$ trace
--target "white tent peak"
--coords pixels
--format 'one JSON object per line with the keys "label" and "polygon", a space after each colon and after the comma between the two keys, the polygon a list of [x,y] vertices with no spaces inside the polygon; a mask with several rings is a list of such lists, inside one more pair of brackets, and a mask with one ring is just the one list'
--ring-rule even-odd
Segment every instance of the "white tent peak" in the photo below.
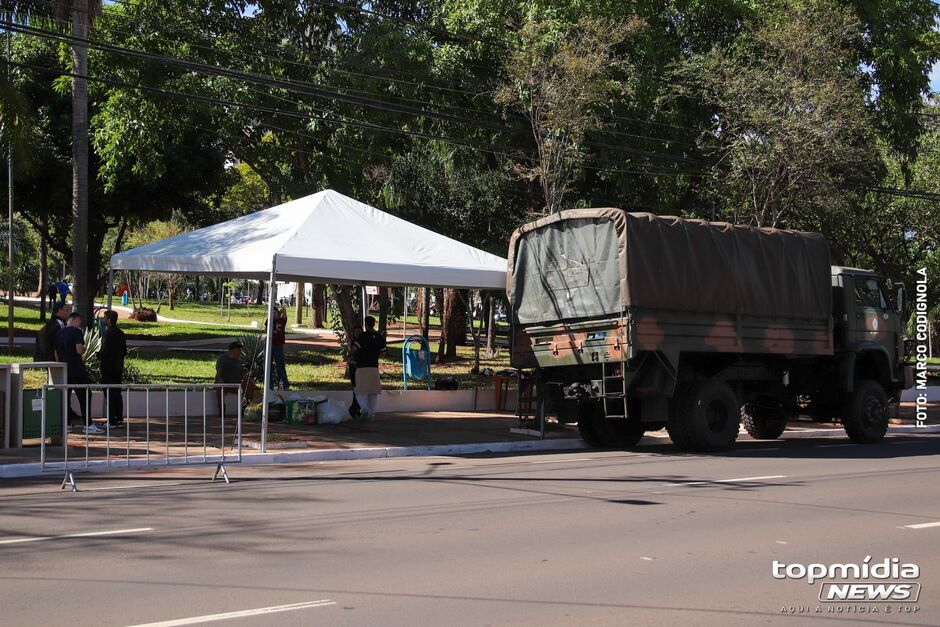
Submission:
{"label": "white tent peak", "polygon": [[505,289],[506,260],[411,223],[328,189],[268,209],[113,255],[111,262],[113,270],[139,270],[263,279],[269,278],[275,258],[278,279],[330,283],[358,283],[492,289]]}

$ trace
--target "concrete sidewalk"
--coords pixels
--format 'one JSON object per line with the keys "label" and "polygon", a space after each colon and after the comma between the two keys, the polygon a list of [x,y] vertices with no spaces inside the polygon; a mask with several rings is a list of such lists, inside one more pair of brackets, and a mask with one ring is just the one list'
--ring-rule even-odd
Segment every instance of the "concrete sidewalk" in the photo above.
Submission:
{"label": "concrete sidewalk", "polygon": [[[382,413],[369,423],[349,421],[334,425],[269,423],[268,455],[260,455],[260,422],[243,422],[243,456],[248,463],[270,463],[276,455],[288,453],[295,461],[310,461],[296,455],[301,452],[316,453],[311,459],[355,459],[375,456],[438,454],[467,454],[491,449],[501,452],[581,448],[582,444],[575,427],[549,423],[544,441],[535,434],[512,433],[511,429],[520,426],[516,416],[507,413],[459,412]],[[105,435],[88,436],[72,432],[68,437],[68,458],[81,463],[86,459],[104,464],[110,452],[112,462],[119,466],[130,460],[135,464],[143,464],[148,457],[158,463],[169,458],[179,464],[185,454],[200,459],[204,456],[211,459],[222,454],[231,455],[237,450],[233,423],[226,421],[224,435],[219,418],[208,418],[203,438],[202,416],[190,418],[187,425],[181,417],[171,418],[168,426],[163,419],[132,417],[128,428],[113,429],[110,439]],[[0,477],[39,475],[40,448],[35,440],[35,446],[0,451]],[[46,446],[47,462],[61,463],[66,455],[63,446]],[[151,442],[147,446],[147,431]]]}

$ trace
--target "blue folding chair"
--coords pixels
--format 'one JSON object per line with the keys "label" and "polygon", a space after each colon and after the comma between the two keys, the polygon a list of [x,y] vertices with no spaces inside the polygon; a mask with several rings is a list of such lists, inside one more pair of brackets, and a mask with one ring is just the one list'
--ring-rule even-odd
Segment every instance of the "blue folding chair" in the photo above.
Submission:
{"label": "blue folding chair", "polygon": [[425,337],[418,335],[413,335],[406,338],[403,344],[402,349],[404,389],[408,390],[408,381],[424,381],[429,391],[431,387],[431,354],[428,341]]}

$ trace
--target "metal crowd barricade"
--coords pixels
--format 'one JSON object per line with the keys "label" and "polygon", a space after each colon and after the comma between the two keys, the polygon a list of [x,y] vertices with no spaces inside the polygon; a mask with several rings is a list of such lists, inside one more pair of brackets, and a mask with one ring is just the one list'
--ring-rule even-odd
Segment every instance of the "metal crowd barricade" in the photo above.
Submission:
{"label": "metal crowd barricade", "polygon": [[[73,492],[78,491],[74,473],[78,471],[209,465],[216,464],[212,482],[220,478],[229,483],[226,465],[242,462],[242,390],[239,384],[49,384],[42,386],[41,467],[42,472],[64,472],[62,487],[70,486]],[[61,461],[50,461],[47,449],[46,428],[49,393],[54,390],[62,391],[63,456]],[[83,429],[77,433],[84,441],[84,456],[69,458],[69,412],[73,391],[84,391],[84,399],[77,393],[78,402],[83,404]],[[123,434],[109,424],[112,394],[123,394]],[[163,456],[152,455],[152,426],[164,428]],[[226,416],[225,405],[226,391],[237,393],[236,415]],[[182,415],[171,415],[171,392],[182,393]],[[190,415],[190,394],[201,395],[201,423],[197,422],[200,414]],[[100,424],[92,420],[91,411],[95,405],[96,393],[105,422]],[[143,415],[132,416],[132,401],[144,394]],[[172,420],[182,419],[182,439],[171,438]],[[92,444],[100,446],[104,437],[104,456],[91,456]],[[94,423],[105,429],[103,435],[88,434],[87,429]],[[201,454],[190,452],[190,438],[196,438],[197,451],[201,436]],[[226,453],[226,434],[229,434],[232,452]],[[152,415],[152,399],[157,399],[157,415]],[[144,447],[143,453],[132,454],[132,443],[135,448]],[[218,448],[210,442],[217,434],[219,438]],[[208,410],[217,406],[220,412],[209,415]],[[171,449],[182,447],[182,453],[171,453]],[[218,449],[219,453],[209,454],[209,447]],[[159,404],[163,409],[161,422]],[[213,397],[206,403],[209,393]],[[209,425],[217,420],[219,425]],[[132,439],[132,430],[137,431]],[[226,431],[227,420],[230,424]]]}

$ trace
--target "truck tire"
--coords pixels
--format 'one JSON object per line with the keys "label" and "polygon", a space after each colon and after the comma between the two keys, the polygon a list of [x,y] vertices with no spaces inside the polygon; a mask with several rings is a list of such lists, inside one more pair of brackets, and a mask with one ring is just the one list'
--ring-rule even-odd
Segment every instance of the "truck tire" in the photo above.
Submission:
{"label": "truck tire", "polygon": [[741,422],[750,436],[757,440],[771,440],[778,439],[786,429],[788,421],[778,410],[762,407],[752,403],[747,403],[741,407]]}
{"label": "truck tire", "polygon": [[695,385],[684,392],[679,403],[679,410],[670,422],[669,433],[678,448],[689,451],[714,452],[728,449],[733,446],[738,434],[740,417],[740,405],[736,396],[726,382],[720,379],[712,379]]}
{"label": "truck tire", "polygon": [[584,441],[592,447],[597,448],[604,447],[594,430],[594,422],[589,416],[585,416],[583,413],[579,412],[579,418],[577,422],[578,431]]}
{"label": "truck tire", "polygon": [[636,446],[642,438],[645,432],[641,423],[634,421],[617,419],[613,420],[605,418],[601,412],[599,405],[592,403],[584,403],[579,411],[578,430],[584,440],[593,447],[600,448],[630,448]]}
{"label": "truck tire", "polygon": [[843,426],[850,439],[859,444],[874,443],[880,441],[885,435],[888,425],[888,399],[883,387],[874,380],[863,380],[856,383],[854,392],[850,393],[843,419]]}

